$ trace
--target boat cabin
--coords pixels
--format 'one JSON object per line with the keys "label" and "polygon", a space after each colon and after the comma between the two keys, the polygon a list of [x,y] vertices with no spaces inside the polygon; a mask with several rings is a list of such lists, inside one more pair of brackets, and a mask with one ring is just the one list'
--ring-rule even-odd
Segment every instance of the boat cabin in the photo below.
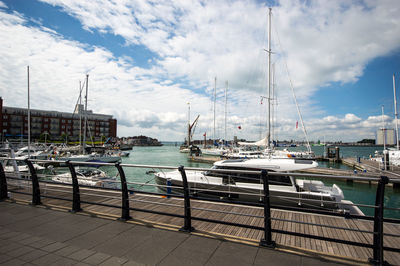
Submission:
{"label": "boat cabin", "polygon": [[[220,165],[214,165],[210,170],[205,173],[206,176],[220,177],[223,178],[223,184],[234,184],[238,182],[243,183],[255,183],[262,184],[263,182],[261,177],[261,173],[262,169],[248,168],[240,167],[236,166]],[[296,186],[293,178],[289,176],[281,176],[269,175],[268,177],[269,185],[290,186]],[[220,170],[233,170],[248,171],[252,172],[220,172],[212,171],[213,169]],[[269,170],[270,172],[274,171]]]}

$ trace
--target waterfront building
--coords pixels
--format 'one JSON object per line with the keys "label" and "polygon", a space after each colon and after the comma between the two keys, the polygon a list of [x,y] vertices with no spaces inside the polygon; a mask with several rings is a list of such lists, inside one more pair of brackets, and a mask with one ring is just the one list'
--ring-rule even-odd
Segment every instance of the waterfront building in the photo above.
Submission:
{"label": "waterfront building", "polygon": [[[82,136],[83,134],[85,112],[82,105],[77,105],[73,113],[54,111],[31,109],[30,113],[31,121],[31,139],[40,139],[45,137],[49,140],[58,140],[66,137],[70,140],[79,140],[80,126],[80,120],[82,127]],[[0,96],[0,132],[3,138],[15,138],[26,137],[28,134],[28,108],[11,107],[3,106],[3,100]],[[116,137],[117,133],[117,121],[112,115],[98,114],[88,110],[87,115],[88,126],[86,134],[88,140],[92,137],[96,140],[104,139],[111,137]]]}
{"label": "waterfront building", "polygon": [[395,131],[394,129],[390,129],[384,128],[385,129],[380,128],[382,129],[378,129],[376,133],[376,140],[375,144],[378,145],[383,145],[384,143],[387,145],[394,145],[396,144],[395,135],[396,137]]}

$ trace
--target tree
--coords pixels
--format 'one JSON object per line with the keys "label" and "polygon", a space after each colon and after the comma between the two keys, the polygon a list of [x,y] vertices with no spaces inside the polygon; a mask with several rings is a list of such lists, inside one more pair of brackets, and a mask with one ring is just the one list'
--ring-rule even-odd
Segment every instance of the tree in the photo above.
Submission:
{"label": "tree", "polygon": [[66,143],[68,138],[68,135],[66,133],[62,133],[61,136],[61,140]]}

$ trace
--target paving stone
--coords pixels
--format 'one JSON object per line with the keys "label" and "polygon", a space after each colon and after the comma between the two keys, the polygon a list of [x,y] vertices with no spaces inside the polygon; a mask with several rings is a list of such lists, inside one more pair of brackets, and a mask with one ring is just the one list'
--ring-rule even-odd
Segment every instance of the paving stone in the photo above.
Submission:
{"label": "paving stone", "polygon": [[14,257],[18,257],[31,252],[35,249],[34,248],[27,246],[23,246],[17,249],[12,250],[7,253],[8,255]]}
{"label": "paving stone", "polygon": [[166,230],[156,229],[151,229],[148,234],[148,238],[143,242],[129,249],[123,256],[129,259],[140,263],[151,264],[155,264],[159,263],[175,249],[183,243],[190,235]]}
{"label": "paving stone", "polygon": [[333,262],[327,260],[314,258],[306,257],[302,257],[302,265],[312,266],[326,265],[335,266],[344,265],[344,264]]}
{"label": "paving stone", "polygon": [[43,250],[49,252],[53,252],[58,250],[67,246],[66,244],[58,242],[56,242],[41,248]]}
{"label": "paving stone", "polygon": [[0,264],[3,266],[17,266],[26,264],[26,262],[18,259],[16,258],[14,258],[14,259],[6,261],[7,262]]}
{"label": "paving stone", "polygon": [[139,226],[135,226],[129,230],[103,243],[92,248],[97,251],[109,254],[116,257],[120,257],[129,252],[129,250],[141,244],[148,239],[151,238],[151,233],[152,229],[147,227]]}
{"label": "paving stone", "polygon": [[23,246],[23,245],[17,243],[11,242],[10,241],[7,245],[1,246],[0,247],[0,253],[8,253],[9,251],[17,249]]}
{"label": "paving stone", "polygon": [[[207,265],[252,265],[256,256],[258,248],[253,246],[248,246],[243,244],[228,242],[222,242],[221,244],[213,254],[206,264]],[[275,265],[280,265],[279,263]]]}
{"label": "paving stone", "polygon": [[34,242],[28,245],[35,248],[41,248],[49,245],[55,242],[55,241],[43,238],[38,241]]}
{"label": "paving stone", "polygon": [[257,255],[254,261],[254,265],[256,266],[260,265],[301,265],[302,263],[302,257],[297,255],[291,254],[284,252],[280,252],[278,251],[265,248],[259,248]]}
{"label": "paving stone", "polygon": [[0,236],[6,233],[10,232],[10,230],[6,228],[2,227],[0,229]]}
{"label": "paving stone", "polygon": [[21,234],[23,233],[12,231],[9,232],[4,234],[0,236],[1,239],[6,239],[4,240],[13,239],[11,238],[16,237],[20,235]]}
{"label": "paving stone", "polygon": [[27,262],[29,262],[37,259],[48,254],[47,252],[38,249],[34,249],[34,250],[19,257],[19,259],[23,260]]}
{"label": "paving stone", "polygon": [[95,251],[91,250],[81,249],[67,256],[70,258],[79,261],[81,261],[87,258],[95,253]]}
{"label": "paving stone", "polygon": [[63,248],[54,252],[54,254],[62,256],[67,257],[73,253],[74,253],[81,249],[80,248],[75,246],[67,246]]}
{"label": "paving stone", "polygon": [[[133,261],[130,260],[123,264],[123,266],[144,266],[147,264],[140,263]],[[173,265],[177,265],[175,264],[170,264]]]}
{"label": "paving stone", "polygon": [[41,257],[35,260],[34,260],[30,262],[36,265],[41,265],[39,266],[47,265],[51,264],[59,260],[64,257],[62,257],[54,254],[48,254],[46,255]]}
{"label": "paving stone", "polygon": [[90,256],[81,262],[87,263],[93,265],[97,265],[103,262],[107,259],[111,257],[110,255],[103,253],[99,252]]}
{"label": "paving stone", "polygon": [[103,266],[117,266],[122,265],[129,260],[125,259],[127,258],[112,257],[108,259],[107,260],[100,264],[98,265]]}
{"label": "paving stone", "polygon": [[91,249],[95,246],[105,242],[128,230],[132,228],[131,224],[127,224],[119,222],[110,222],[110,223],[100,226],[95,229],[66,241],[66,244],[79,246],[86,249]]}
{"label": "paving stone", "polygon": [[12,241],[20,242],[25,239],[32,237],[32,235],[25,233],[21,233],[21,234],[13,238]]}
{"label": "paving stone", "polygon": [[0,264],[1,264],[9,260],[13,259],[12,257],[6,254],[0,254]]}
{"label": "paving stone", "polygon": [[220,244],[220,242],[213,239],[191,235],[191,236],[164,258],[159,264],[160,265],[204,265],[211,257]]}
{"label": "paving stone", "polygon": [[18,240],[18,243],[25,245],[29,245],[42,239],[42,238],[35,236],[31,236],[29,237],[24,239]]}
{"label": "paving stone", "polygon": [[62,258],[52,263],[48,264],[49,265],[59,266],[63,265],[62,266],[74,265],[78,262],[74,260],[68,258],[62,257]]}

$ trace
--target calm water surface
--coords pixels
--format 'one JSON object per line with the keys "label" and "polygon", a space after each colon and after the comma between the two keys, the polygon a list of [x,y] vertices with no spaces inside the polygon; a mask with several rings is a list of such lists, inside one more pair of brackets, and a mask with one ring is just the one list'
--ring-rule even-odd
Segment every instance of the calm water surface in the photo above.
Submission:
{"label": "calm water surface", "polygon": [[[187,160],[187,154],[179,153],[179,146],[169,145],[165,145],[160,147],[135,147],[130,151],[130,156],[123,159],[123,163],[134,164],[169,166],[179,166],[209,168],[212,164],[204,163],[194,163]],[[325,184],[330,185],[334,183],[338,185],[343,191],[346,199],[356,203],[373,205],[375,201],[376,186],[367,184],[359,183],[348,184],[347,182],[323,180]],[[154,184],[154,175],[148,171],[158,171],[160,170],[148,168],[147,169],[139,168],[134,168],[124,167],[124,169],[128,182],[134,182]],[[383,149],[379,147],[340,147],[340,151],[341,157],[362,157],[367,158],[375,153],[376,148]],[[400,208],[400,191],[394,191],[392,187],[387,187],[385,193],[385,207]],[[400,212],[392,210],[385,210],[385,216],[400,219]],[[332,164],[319,162],[320,167],[344,168],[348,168],[340,164]],[[156,191],[156,187],[141,185],[134,185],[135,188],[147,191]],[[312,148],[316,155],[323,155],[325,147],[317,146]],[[115,167],[102,168],[107,171],[110,175],[117,175]],[[368,215],[373,215],[373,209],[367,208],[361,208],[364,213]],[[305,150],[305,147],[296,147],[289,150]]]}

